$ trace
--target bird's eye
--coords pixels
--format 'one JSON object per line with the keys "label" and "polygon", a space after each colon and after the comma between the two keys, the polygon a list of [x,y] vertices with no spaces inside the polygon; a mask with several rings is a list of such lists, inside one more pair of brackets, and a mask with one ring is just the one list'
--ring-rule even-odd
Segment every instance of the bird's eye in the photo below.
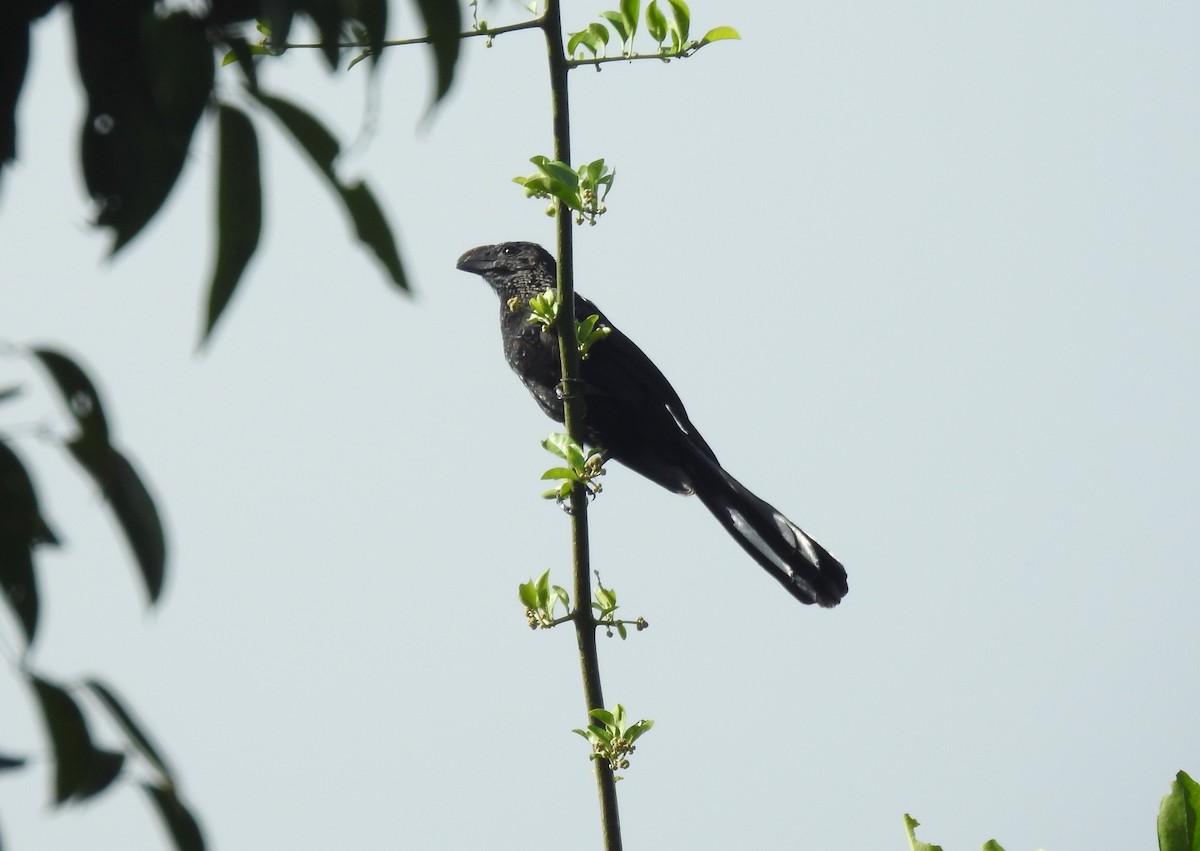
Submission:
{"label": "bird's eye", "polygon": [[516,253],[516,248],[510,245],[505,245],[502,250],[502,253],[507,256],[510,256]]}

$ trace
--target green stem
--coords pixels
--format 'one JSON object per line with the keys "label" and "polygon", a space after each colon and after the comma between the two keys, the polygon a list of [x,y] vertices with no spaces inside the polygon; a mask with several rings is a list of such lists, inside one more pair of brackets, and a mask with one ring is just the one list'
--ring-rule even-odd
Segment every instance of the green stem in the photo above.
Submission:
{"label": "green stem", "polygon": [[[572,489],[570,501],[572,522],[574,619],[587,711],[604,707],[597,649],[597,631],[592,612],[591,576],[587,517],[588,499],[587,488],[577,486]],[[559,309],[557,322],[563,380],[564,423],[569,435],[582,445],[584,407],[583,396],[577,393],[580,373],[580,354],[576,344],[573,275],[572,212],[565,204],[559,204],[556,214]],[[563,163],[571,163],[568,81],[569,63],[564,51],[560,0],[548,0],[542,23],[546,38],[553,104],[554,158]],[[615,783],[612,771],[604,760],[593,760],[599,794],[605,851],[620,851],[622,846]]]}
{"label": "green stem", "polygon": [[694,47],[675,52],[664,52],[648,54],[637,53],[579,59],[568,59],[568,67],[571,69],[588,66],[599,66],[605,64],[620,62],[630,63],[634,61],[647,60],[656,60],[665,64],[673,59],[685,59],[693,55],[704,45],[697,42]]}

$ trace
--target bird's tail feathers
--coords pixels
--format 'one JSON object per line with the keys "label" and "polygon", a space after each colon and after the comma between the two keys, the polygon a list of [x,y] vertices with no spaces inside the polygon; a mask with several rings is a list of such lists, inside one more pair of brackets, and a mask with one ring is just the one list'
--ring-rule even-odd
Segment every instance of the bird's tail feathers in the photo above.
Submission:
{"label": "bird's tail feathers", "polygon": [[848,591],[847,574],[842,564],[825,549],[779,511],[744,487],[715,462],[700,457],[694,481],[696,495],[743,549],[802,603],[831,607],[836,606]]}

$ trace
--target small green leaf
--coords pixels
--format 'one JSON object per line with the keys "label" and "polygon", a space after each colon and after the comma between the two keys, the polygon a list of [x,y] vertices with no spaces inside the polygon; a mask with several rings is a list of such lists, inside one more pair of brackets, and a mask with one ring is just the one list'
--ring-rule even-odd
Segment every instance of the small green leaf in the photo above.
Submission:
{"label": "small green leaf", "polygon": [[541,480],[557,480],[562,479],[574,481],[579,479],[578,474],[572,469],[561,467],[557,467],[546,470],[541,476]]}
{"label": "small green leaf", "polygon": [[629,34],[629,41],[632,42],[638,28],[640,17],[640,0],[621,0],[620,5],[621,14]]}
{"label": "small green leaf", "polygon": [[564,163],[552,160],[547,160],[538,164],[539,169],[543,171],[552,180],[573,191],[579,188],[579,177],[577,173]]}
{"label": "small green leaf", "polygon": [[666,37],[668,29],[666,17],[659,8],[656,0],[651,0],[646,9],[645,17],[646,21],[647,29],[653,39],[661,46]]}
{"label": "small green leaf", "polygon": [[594,35],[588,30],[582,31],[570,34],[567,46],[567,55],[574,56],[581,45],[585,47],[595,56],[598,54],[599,46],[598,42]]}
{"label": "small green leaf", "polygon": [[690,29],[690,11],[684,0],[668,0],[672,9],[675,26],[681,42],[687,42]]}
{"label": "small green leaf", "polygon": [[1197,851],[1200,847],[1200,833],[1197,829],[1197,817],[1200,812],[1200,786],[1186,772],[1180,771],[1172,783],[1169,792],[1161,801],[1157,824],[1159,851]]}
{"label": "small green leaf", "polygon": [[635,741],[651,729],[654,725],[654,721],[643,719],[630,726],[626,732],[626,737],[631,743]]}
{"label": "small green leaf", "polygon": [[597,708],[589,711],[590,716],[608,726],[615,726],[616,720],[612,712],[602,708]]}
{"label": "small green leaf", "polygon": [[942,851],[941,847],[920,841],[915,837],[915,829],[920,823],[907,814],[904,815],[905,829],[910,845],[910,851]]}
{"label": "small green leaf", "polygon": [[601,17],[606,18],[616,31],[620,39],[622,44],[629,42],[631,34],[628,28],[624,17],[621,12],[615,11],[600,12]]}
{"label": "small green leaf", "polygon": [[1005,851],[995,839],[986,841],[983,845],[981,851]]}
{"label": "small green leaf", "polygon": [[585,168],[585,173],[588,180],[593,184],[597,183],[604,174],[605,166],[605,160],[602,158],[589,163]]}
{"label": "small green leaf", "polygon": [[530,581],[519,586],[519,597],[520,601],[527,609],[534,610],[538,608],[537,592],[534,583]]}
{"label": "small green leaf", "polygon": [[701,40],[698,45],[702,46],[720,40],[740,40],[740,35],[733,27],[725,26],[720,26],[709,30]]}
{"label": "small green leaf", "polygon": [[560,433],[553,433],[541,442],[542,447],[546,450],[564,459],[568,459],[569,455],[568,444],[570,439],[567,435]]}
{"label": "small green leaf", "polygon": [[610,39],[610,34],[608,28],[597,22],[588,23],[587,29],[601,45],[607,45]]}
{"label": "small green leaf", "polygon": [[537,580],[535,586],[536,593],[539,606],[543,606],[548,602],[549,596],[549,581],[550,571],[546,570]]}

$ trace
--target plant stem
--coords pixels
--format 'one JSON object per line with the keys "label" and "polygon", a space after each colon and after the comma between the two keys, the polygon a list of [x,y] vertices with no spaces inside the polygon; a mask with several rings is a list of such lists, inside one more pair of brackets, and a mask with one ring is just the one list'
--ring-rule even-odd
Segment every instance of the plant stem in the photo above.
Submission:
{"label": "plant stem", "polygon": [[[528,29],[545,28],[541,19],[534,19],[497,27],[471,30],[459,33],[459,39],[481,37],[491,37]],[[428,36],[387,40],[381,43],[383,48],[400,47],[431,43],[432,39]],[[320,43],[287,43],[283,48],[290,49],[320,49],[325,46]],[[360,41],[339,41],[338,48],[367,48],[371,46],[368,42]]]}
{"label": "plant stem", "polygon": [[[570,500],[572,525],[574,621],[587,711],[604,707],[597,649],[596,623],[593,616],[587,516],[588,498],[587,488],[577,486],[572,489]],[[559,204],[556,217],[559,309],[557,323],[563,380],[564,424],[571,438],[582,444],[582,420],[585,413],[583,397],[577,393],[580,373],[580,355],[576,344],[573,275],[572,212],[565,204]],[[548,0],[542,24],[546,38],[553,105],[554,159],[571,164],[568,82],[569,64],[564,52],[560,6],[560,0]],[[605,760],[595,759],[594,764],[600,802],[605,851],[619,851],[622,847],[615,783],[612,771]]]}

